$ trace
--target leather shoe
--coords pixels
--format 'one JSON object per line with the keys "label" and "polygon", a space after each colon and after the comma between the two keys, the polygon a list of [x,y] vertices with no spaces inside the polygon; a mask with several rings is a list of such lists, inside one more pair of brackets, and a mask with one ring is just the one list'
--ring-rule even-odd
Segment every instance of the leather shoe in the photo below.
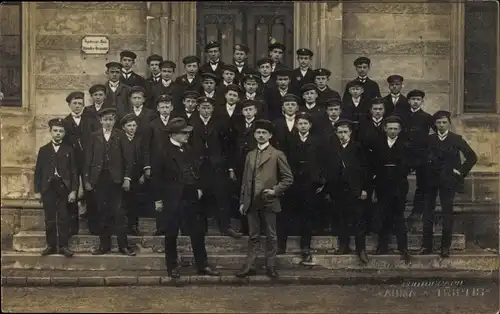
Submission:
{"label": "leather shoe", "polygon": [[48,246],[41,252],[41,256],[45,256],[55,254],[57,253],[57,250],[53,247]]}
{"label": "leather shoe", "polygon": [[369,262],[368,257],[365,250],[362,250],[358,252],[358,257],[361,262],[366,265]]}
{"label": "leather shoe", "polygon": [[302,255],[302,259],[300,263],[301,264],[305,266],[314,266],[315,264],[313,260],[313,258],[311,253],[305,253],[303,254]]}
{"label": "leather shoe", "polygon": [[443,258],[448,258],[450,257],[450,253],[449,249],[442,249],[441,252],[440,256]]}
{"label": "leather shoe", "polygon": [[279,276],[279,274],[277,272],[275,267],[271,267],[266,269],[266,275],[271,278],[278,278]]}
{"label": "leather shoe", "polygon": [[433,252],[432,248],[421,247],[417,253],[420,255],[428,255],[433,253]]}
{"label": "leather shoe", "polygon": [[166,271],[168,272],[168,276],[174,279],[176,279],[180,278],[180,274],[178,268],[175,268],[171,270]]}
{"label": "leather shoe", "polygon": [[106,254],[110,252],[110,249],[109,248],[97,247],[99,248],[95,248],[91,253],[93,255],[101,255]]}
{"label": "leather shoe", "polygon": [[198,270],[198,274],[200,275],[209,276],[220,276],[220,272],[213,270],[209,267],[205,267],[205,268]]}
{"label": "leather shoe", "polygon": [[136,252],[135,252],[132,250],[128,248],[123,248],[118,251],[124,255],[129,256],[136,256]]}
{"label": "leather shoe", "polygon": [[65,246],[60,248],[60,253],[66,257],[68,257],[68,258],[73,256],[74,254],[74,252],[70,250],[67,246]]}
{"label": "leather shoe", "polygon": [[256,270],[252,267],[247,267],[249,266],[245,267],[236,273],[235,276],[239,278],[243,278],[256,275],[257,274]]}

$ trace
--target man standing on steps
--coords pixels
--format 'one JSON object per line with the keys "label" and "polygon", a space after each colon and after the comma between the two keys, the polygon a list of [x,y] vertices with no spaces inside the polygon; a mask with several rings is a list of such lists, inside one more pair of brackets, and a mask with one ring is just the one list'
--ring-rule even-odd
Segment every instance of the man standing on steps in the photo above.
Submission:
{"label": "man standing on steps", "polygon": [[[477,155],[460,135],[454,133],[449,130],[451,125],[450,112],[446,111],[439,111],[434,114],[433,118],[435,126],[437,132],[429,136],[427,162],[426,166],[427,172],[427,190],[425,194],[426,202],[423,215],[423,246],[420,252],[422,254],[431,254],[433,250],[433,239],[434,213],[438,192],[442,209],[443,221],[443,227],[441,243],[441,257],[445,258],[449,257],[452,238],[453,216],[453,199],[456,192],[462,191],[465,178],[477,161]],[[462,164],[461,154],[466,158]]]}
{"label": "man standing on steps", "polygon": [[188,125],[185,119],[178,117],[170,120],[167,125],[166,130],[169,136],[160,158],[155,158],[154,172],[152,178],[156,196],[155,209],[159,212],[163,212],[165,224],[165,256],[168,275],[172,278],[179,278],[177,244],[178,231],[181,226],[185,226],[190,238],[196,265],[200,275],[219,276],[219,273],[211,269],[208,264],[205,243],[205,233],[204,220],[199,205],[199,201],[202,196],[199,168],[199,158],[193,149],[187,144],[193,127]]}
{"label": "man standing on steps", "polygon": [[249,237],[247,261],[242,270],[236,273],[236,277],[246,277],[255,274],[254,263],[257,257],[259,245],[261,225],[266,231],[266,257],[267,275],[272,278],[277,278],[276,265],[277,244],[276,225],[276,213],[281,211],[280,197],[293,184],[293,177],[285,154],[268,143],[273,133],[273,124],[267,120],[257,120],[255,124],[254,136],[257,142],[257,148],[248,153],[245,163],[240,198],[240,214],[247,215],[249,230]]}

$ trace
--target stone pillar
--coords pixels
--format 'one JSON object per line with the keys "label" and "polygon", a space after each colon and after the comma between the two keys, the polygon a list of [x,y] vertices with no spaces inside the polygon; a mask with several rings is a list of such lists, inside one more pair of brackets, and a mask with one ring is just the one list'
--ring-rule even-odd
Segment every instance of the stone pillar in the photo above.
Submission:
{"label": "stone pillar", "polygon": [[453,115],[459,115],[463,113],[464,99],[464,58],[465,50],[464,52],[465,10],[465,3],[461,2],[451,3],[451,19],[450,50],[450,107],[449,109]]}
{"label": "stone pillar", "polygon": [[303,48],[310,48],[315,54],[312,65],[314,69],[321,67],[329,69],[332,73],[329,84],[330,88],[340,91],[342,83],[342,26],[343,20],[342,3],[339,1],[317,2],[302,2],[298,1],[294,3],[294,49]]}
{"label": "stone pillar", "polygon": [[153,54],[157,54],[161,55],[162,53],[161,23],[161,21],[163,14],[163,7],[162,2],[147,2],[146,33],[146,42],[147,56]]}

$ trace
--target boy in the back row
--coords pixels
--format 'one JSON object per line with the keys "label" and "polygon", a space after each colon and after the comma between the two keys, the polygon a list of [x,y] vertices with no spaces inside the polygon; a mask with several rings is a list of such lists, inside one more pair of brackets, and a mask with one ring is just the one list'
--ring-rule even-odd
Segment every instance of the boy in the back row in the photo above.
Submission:
{"label": "boy in the back row", "polygon": [[[363,88],[365,97],[366,99],[370,100],[376,97],[381,97],[379,85],[374,81],[368,78],[368,73],[371,67],[371,60],[366,57],[359,57],[353,63],[357,72],[358,76],[355,80],[360,83]],[[346,87],[343,97],[343,99],[349,96],[349,89]]]}
{"label": "boy in the back row", "polygon": [[60,253],[67,257],[71,257],[74,253],[68,247],[69,234],[68,215],[68,204],[76,202],[78,186],[78,177],[77,166],[74,153],[71,146],[62,142],[65,135],[65,130],[62,119],[53,119],[49,121],[49,128],[52,139],[49,143],[43,146],[39,149],[34,176],[35,180],[35,184],[34,189],[36,197],[41,197],[42,202],[45,215],[45,225],[47,246],[41,253],[42,256],[53,254]]}

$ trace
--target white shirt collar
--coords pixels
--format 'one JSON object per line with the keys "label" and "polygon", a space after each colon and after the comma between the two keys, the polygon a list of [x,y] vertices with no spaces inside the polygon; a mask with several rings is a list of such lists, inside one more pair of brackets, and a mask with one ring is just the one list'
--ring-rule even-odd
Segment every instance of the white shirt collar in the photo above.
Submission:
{"label": "white shirt collar", "polygon": [[172,80],[171,79],[167,81],[168,80],[162,79],[162,82],[163,86],[167,87],[171,84]]}
{"label": "white shirt collar", "polygon": [[232,83],[228,83],[225,81],[223,81],[223,83],[226,87],[227,86],[231,84],[234,84]]}
{"label": "white shirt collar", "polygon": [[211,118],[212,117],[205,118],[200,115],[200,118],[205,125],[207,125],[209,122]]}
{"label": "white shirt collar", "polygon": [[304,70],[300,68],[299,68],[302,75],[305,76],[307,72],[309,69],[310,68],[308,68]]}
{"label": "white shirt collar", "polygon": [[309,135],[309,132],[305,133],[307,134],[302,134],[299,132],[300,139],[301,139],[304,143],[305,139],[306,141]]}
{"label": "white shirt collar", "polygon": [[329,86],[326,86],[322,89],[321,90],[318,86],[318,90],[322,92],[326,90],[328,87]]}
{"label": "white shirt collar", "polygon": [[267,148],[270,144],[271,143],[267,142],[263,144],[259,144],[257,145],[259,150],[263,150]]}
{"label": "white shirt collar", "polygon": [[210,93],[209,93],[205,91],[205,93],[206,97],[213,98],[215,94],[215,90],[213,91]]}
{"label": "white shirt collar", "polygon": [[109,81],[109,85],[110,87],[114,87],[114,88],[118,87],[120,83],[119,81],[115,82]]}
{"label": "white shirt collar", "polygon": [[236,67],[244,67],[245,63],[243,62],[237,62],[235,61],[234,63]]}
{"label": "white shirt collar", "polygon": [[247,124],[251,124],[255,119],[255,117],[251,118],[253,119],[247,120],[245,117],[245,121]]}
{"label": "white shirt collar", "polygon": [[358,98],[351,97],[354,104],[356,105],[360,103],[361,96],[357,97]]}
{"label": "white shirt collar", "polygon": [[166,125],[167,124],[169,120],[169,116],[165,117],[161,115],[160,114],[160,118],[162,122]]}
{"label": "white shirt collar", "polygon": [[308,110],[309,108],[309,110],[314,108],[316,105],[316,103],[310,104],[306,103],[305,105]]}
{"label": "white shirt collar", "polygon": [[96,111],[99,111],[102,107],[104,104],[104,102],[100,104],[94,103],[94,108],[95,106]]}
{"label": "white shirt collar", "polygon": [[349,142],[350,144],[350,139],[349,139],[345,142],[347,143],[341,143],[341,144],[344,149],[347,145],[348,147]]}
{"label": "white shirt collar", "polygon": [[420,107],[415,110],[412,108],[410,108],[411,112],[415,113],[416,112],[417,112],[421,110],[421,107]]}
{"label": "white shirt collar", "polygon": [[288,87],[286,90],[278,89],[281,95],[283,96],[287,94],[288,92]]}
{"label": "white shirt collar", "polygon": [[261,79],[263,83],[267,83],[269,80],[271,76],[266,77],[262,76]]}
{"label": "white shirt collar", "polygon": [[142,104],[140,107],[133,107],[133,111],[138,115],[142,112],[143,106]]}
{"label": "white shirt collar", "polygon": [[255,92],[251,94],[247,92],[246,95],[246,96],[248,99],[252,99],[252,101],[255,97],[256,95],[256,92]]}
{"label": "white shirt collar", "polygon": [[387,142],[389,147],[392,148],[392,147],[395,143],[397,141],[398,137],[396,137],[392,139],[388,137],[387,138]]}
{"label": "white shirt collar", "polygon": [[129,141],[132,141],[134,139],[134,135],[130,136],[130,135],[126,133],[126,135]]}
{"label": "white shirt collar", "polygon": [[174,145],[178,147],[182,147],[182,144],[170,137],[170,142]]}
{"label": "white shirt collar", "polygon": [[437,134],[439,139],[442,140],[446,139],[447,135],[448,137],[449,130],[445,131],[445,133],[441,134],[438,130]]}
{"label": "white shirt collar", "polygon": [[372,116],[372,120],[373,122],[378,124],[382,122],[383,118],[384,117],[382,117],[378,119],[376,119],[376,118]]}
{"label": "white shirt collar", "polygon": [[339,116],[334,120],[333,120],[329,117],[330,122],[334,123],[338,121],[339,119],[340,121],[340,116]]}

